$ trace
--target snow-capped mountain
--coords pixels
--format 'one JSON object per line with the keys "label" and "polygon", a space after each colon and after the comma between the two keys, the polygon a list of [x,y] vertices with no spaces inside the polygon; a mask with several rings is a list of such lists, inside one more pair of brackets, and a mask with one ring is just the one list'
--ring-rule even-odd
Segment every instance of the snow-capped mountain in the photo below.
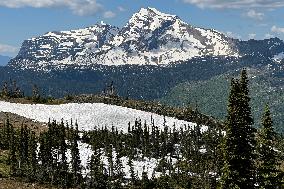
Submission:
{"label": "snow-capped mountain", "polygon": [[234,48],[234,46],[227,37],[217,31],[198,28],[196,28],[184,22],[177,16],[162,13],[153,8],[146,9],[142,8],[138,13],[134,14],[127,24],[122,28],[118,34],[102,47],[103,56],[94,56],[92,62],[110,65],[133,64],[139,64],[143,65],[148,64],[168,64],[172,62],[189,59],[196,56],[215,55],[237,56],[238,52]]}
{"label": "snow-capped mountain", "polygon": [[18,55],[8,64],[18,67],[27,68],[41,66],[42,64],[46,65],[51,64],[71,64],[75,62],[77,58],[83,55],[98,51],[101,46],[118,32],[118,28],[108,25],[102,22],[101,24],[97,24],[93,26],[82,29],[68,31],[54,32],[49,32],[39,37],[29,39],[24,41]]}
{"label": "snow-capped mountain", "polygon": [[162,13],[153,8],[142,8],[140,11],[134,14],[125,26],[120,29],[103,23],[83,29],[59,32],[50,32],[38,37],[24,41],[19,53],[14,59],[10,61],[9,66],[24,68],[37,68],[49,66],[74,65],[93,65],[97,64],[110,65],[123,65],[127,64],[150,65],[166,65],[175,62],[190,59],[194,57],[213,55],[211,56],[240,56],[233,39],[227,37],[223,34],[214,30],[198,28],[190,25],[184,22],[177,16]]}

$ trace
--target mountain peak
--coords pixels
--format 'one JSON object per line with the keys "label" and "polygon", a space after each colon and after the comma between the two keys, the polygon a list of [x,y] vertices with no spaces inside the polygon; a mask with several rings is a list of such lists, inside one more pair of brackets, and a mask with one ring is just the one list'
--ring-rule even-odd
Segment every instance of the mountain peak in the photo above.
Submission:
{"label": "mountain peak", "polygon": [[172,17],[176,17],[178,16],[174,15],[163,13],[156,9],[157,8],[148,7],[146,8],[141,8],[139,12],[133,15],[149,16],[156,16],[170,18],[168,17],[174,18]]}
{"label": "mountain peak", "polygon": [[110,25],[106,23],[102,20],[103,21],[100,21],[99,25],[103,26]]}
{"label": "mountain peak", "polygon": [[178,17],[176,15],[172,15],[170,14],[164,13],[160,11],[155,8],[149,7],[147,7],[147,10],[151,12],[156,14],[157,15],[158,15],[166,17]]}
{"label": "mountain peak", "polygon": [[103,22],[87,28],[60,32],[50,32],[46,35],[29,40],[24,42],[18,56],[10,62],[10,65],[25,67],[31,65],[31,59],[35,65],[41,64],[52,65],[58,65],[62,64],[66,65],[73,64],[82,65],[87,64],[122,65],[126,64],[153,65],[169,64],[173,62],[184,61],[194,57],[207,56],[238,56],[238,52],[234,49],[234,44],[218,32],[194,27],[182,21],[178,16],[164,13],[154,8],[149,7],[141,9],[133,15],[126,25],[120,29],[109,25]]}
{"label": "mountain peak", "polygon": [[161,12],[154,8],[149,7],[147,8],[141,8],[139,12],[135,13],[131,18],[128,23],[127,26],[131,26],[136,28],[139,29],[148,29],[152,31],[153,31],[158,28],[164,23],[169,21],[173,23],[174,22],[179,19],[176,15],[172,15],[164,13]]}

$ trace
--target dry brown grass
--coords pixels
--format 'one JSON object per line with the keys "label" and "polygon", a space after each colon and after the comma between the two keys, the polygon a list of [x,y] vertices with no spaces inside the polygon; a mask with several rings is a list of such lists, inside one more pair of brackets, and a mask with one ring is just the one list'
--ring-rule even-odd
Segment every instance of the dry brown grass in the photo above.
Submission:
{"label": "dry brown grass", "polygon": [[[3,126],[7,120],[8,117],[10,122],[15,128],[19,128],[23,125],[25,125],[32,130],[36,132],[37,135],[42,132],[47,130],[46,124],[33,121],[33,120],[22,117],[15,114],[7,113],[0,112],[0,127],[4,127]],[[0,189],[41,189],[50,188],[54,188],[56,187],[52,187],[38,184],[25,182],[18,179],[12,178],[0,178],[0,183]],[[6,162],[7,162],[7,151],[0,151],[0,177],[2,176],[1,175],[4,177],[9,177],[9,167]]]}
{"label": "dry brown grass", "polygon": [[38,184],[32,183],[28,183],[15,179],[4,178],[0,178],[0,189],[57,189],[54,187],[50,187]]}
{"label": "dry brown grass", "polygon": [[6,113],[0,112],[0,128],[4,126],[4,125],[8,118],[10,122],[15,128],[21,128],[22,125],[26,125],[26,126],[37,134],[37,135],[42,132],[47,130],[47,126],[46,123],[44,123],[36,122],[30,119],[14,114],[10,113]]}

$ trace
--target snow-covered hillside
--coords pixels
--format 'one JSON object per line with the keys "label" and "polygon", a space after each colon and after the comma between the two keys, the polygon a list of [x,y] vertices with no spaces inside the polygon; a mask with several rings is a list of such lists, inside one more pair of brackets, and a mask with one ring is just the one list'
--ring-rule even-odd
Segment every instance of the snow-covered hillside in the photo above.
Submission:
{"label": "snow-covered hillside", "polygon": [[[156,177],[158,177],[162,174],[158,172],[153,171],[157,166],[159,162],[159,159],[152,158],[148,158],[144,157],[144,158],[140,157],[140,160],[133,160],[133,165],[134,171],[141,180],[143,171],[147,172],[148,178],[151,179],[154,173]],[[90,145],[83,143],[79,142],[78,145],[80,156],[81,164],[83,169],[82,172],[83,175],[87,175],[89,172],[88,164],[93,153],[93,151]],[[122,157],[121,160],[123,166],[123,170],[125,174],[125,178],[131,179],[130,172],[130,168],[128,164],[128,157]],[[109,164],[108,159],[102,148],[102,156],[101,160],[104,164],[106,169],[106,171]],[[67,159],[69,163],[71,160],[71,153],[69,149],[67,151]],[[115,163],[116,157],[116,152],[113,152],[113,160]],[[175,158],[173,162],[174,164],[175,162]]]}
{"label": "snow-covered hillside", "polygon": [[[143,123],[145,121],[150,124],[152,118],[157,126],[163,129],[164,123],[171,128],[174,124],[177,129],[186,125],[192,127],[197,125],[194,123],[188,122],[169,117],[166,117],[159,115],[129,108],[99,103],[70,104],[54,105],[30,104],[22,104],[0,101],[0,111],[5,112],[9,112],[41,122],[48,122],[49,119],[54,119],[58,121],[64,120],[70,122],[70,119],[77,120],[79,126],[79,130],[84,131],[92,130],[96,127],[102,127],[106,126],[110,129],[113,126],[125,132],[127,132],[129,122],[133,124],[136,119],[141,119]],[[145,171],[148,173],[148,177],[151,178],[157,165],[158,165],[159,159],[142,158],[141,156],[140,160],[133,161],[134,169],[140,179],[142,176],[142,172]],[[83,174],[85,175],[89,172],[87,166],[93,152],[90,145],[80,142],[79,145],[81,164],[83,168]],[[126,178],[130,178],[130,167],[127,165],[128,157],[122,157],[121,160],[122,161]],[[107,167],[108,162],[106,155],[103,154],[102,160]],[[208,127],[206,126],[202,126],[201,130],[206,131]],[[154,175],[158,177],[161,173],[156,172]],[[68,158],[70,162],[70,151],[68,151]],[[116,155],[114,151],[114,159]]]}
{"label": "snow-covered hillside", "polygon": [[109,65],[123,65],[128,64],[149,65],[167,65],[173,62],[185,60],[201,56],[239,56],[238,51],[232,39],[228,38],[223,34],[214,30],[194,27],[181,20],[178,16],[167,14],[160,12],[154,8],[142,8],[140,11],[134,14],[124,27],[119,28],[102,23],[88,28],[70,31],[54,32],[49,32],[45,35],[27,40],[24,42],[17,57],[10,61],[10,66],[28,69],[42,69],[49,66],[62,67],[62,65],[78,65],[82,66],[98,64]]}
{"label": "snow-covered hillside", "polygon": [[[92,103],[78,104],[73,103],[71,104],[54,105],[30,104],[22,104],[12,103],[0,101],[0,111],[6,112],[10,112],[28,118],[33,119],[40,122],[48,122],[49,119],[54,119],[58,121],[64,120],[70,122],[71,118],[74,123],[76,119],[80,130],[88,131],[94,129],[95,127],[100,128],[105,126],[110,129],[114,126],[120,130],[127,132],[129,121],[132,125],[136,119],[141,119],[142,122],[146,121],[147,123],[151,124],[151,116],[153,120],[154,118],[155,125],[160,127],[162,130],[164,123],[164,116],[123,107],[98,103],[90,104]],[[174,118],[169,117],[165,117],[166,125],[170,127],[175,124],[176,128],[182,127],[186,125],[194,126],[194,123],[188,122]],[[202,128],[206,130],[206,127]]]}
{"label": "snow-covered hillside", "polygon": [[100,47],[113,36],[116,35],[119,29],[110,25],[101,22],[101,23],[87,28],[68,31],[53,32],[49,32],[41,36],[32,38],[24,41],[20,50],[18,54],[9,64],[14,66],[24,68],[29,68],[41,66],[68,64],[74,64],[76,60],[87,62],[81,58],[88,54],[97,52]]}

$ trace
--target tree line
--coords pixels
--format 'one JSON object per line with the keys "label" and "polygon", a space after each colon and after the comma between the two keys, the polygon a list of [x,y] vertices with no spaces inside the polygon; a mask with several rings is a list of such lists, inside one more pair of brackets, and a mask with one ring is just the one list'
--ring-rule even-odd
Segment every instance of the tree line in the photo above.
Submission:
{"label": "tree line", "polygon": [[[168,126],[165,120],[163,128],[158,128],[152,118],[150,124],[139,120],[127,125],[128,132],[124,133],[113,126],[111,130],[105,127],[86,132],[79,132],[77,124],[52,121],[48,122],[48,130],[38,135],[24,126],[19,129],[15,129],[8,119],[0,130],[0,147],[8,153],[7,163],[9,167],[11,176],[23,178],[32,181],[49,184],[63,188],[170,188],[197,188],[244,189],[251,188],[272,189],[282,188],[283,173],[280,168],[281,158],[283,159],[282,146],[278,145],[284,140],[274,131],[272,118],[268,106],[265,107],[262,119],[262,126],[259,130],[252,127],[253,121],[251,114],[247,71],[243,69],[240,79],[231,79],[231,90],[228,102],[228,115],[224,127],[204,127],[201,116],[193,125],[185,125],[179,128],[174,125]],[[157,159],[157,164],[150,178],[145,167],[140,178],[135,169],[135,163],[146,159]],[[79,143],[85,143],[91,145],[93,153],[88,162],[87,174],[81,164]],[[127,158],[127,164],[123,163],[122,158]],[[125,172],[125,166],[129,167],[129,171]],[[130,173],[130,177],[125,176]]]}

